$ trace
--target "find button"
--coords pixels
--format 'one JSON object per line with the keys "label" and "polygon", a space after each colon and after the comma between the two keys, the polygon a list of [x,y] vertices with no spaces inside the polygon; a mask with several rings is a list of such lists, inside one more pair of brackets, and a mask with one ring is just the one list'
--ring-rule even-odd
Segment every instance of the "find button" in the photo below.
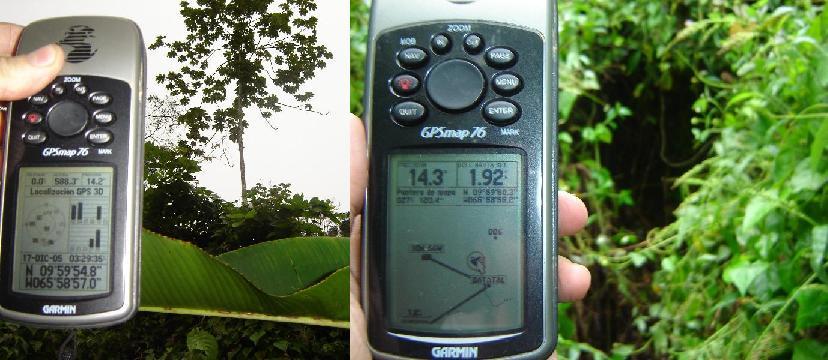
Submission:
{"label": "find button", "polygon": [[496,100],[486,104],[483,108],[483,115],[486,120],[494,125],[503,126],[511,124],[518,120],[521,112],[519,106],[507,100]]}
{"label": "find button", "polygon": [[96,145],[105,145],[111,142],[113,138],[113,134],[109,130],[101,129],[95,129],[88,132],[87,135],[87,139],[91,144]]}
{"label": "find button", "polygon": [[422,121],[425,117],[425,113],[426,111],[424,106],[414,101],[407,101],[395,105],[392,109],[392,117],[399,125],[408,126],[415,125]]}

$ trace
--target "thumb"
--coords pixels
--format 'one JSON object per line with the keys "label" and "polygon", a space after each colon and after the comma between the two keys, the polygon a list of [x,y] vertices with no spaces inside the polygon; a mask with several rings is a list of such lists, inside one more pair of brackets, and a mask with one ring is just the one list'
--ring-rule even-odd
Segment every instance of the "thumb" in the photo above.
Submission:
{"label": "thumb", "polygon": [[0,101],[10,101],[22,99],[38,92],[50,83],[56,76],[63,66],[63,51],[57,44],[49,44],[28,54],[11,57],[0,56]]}

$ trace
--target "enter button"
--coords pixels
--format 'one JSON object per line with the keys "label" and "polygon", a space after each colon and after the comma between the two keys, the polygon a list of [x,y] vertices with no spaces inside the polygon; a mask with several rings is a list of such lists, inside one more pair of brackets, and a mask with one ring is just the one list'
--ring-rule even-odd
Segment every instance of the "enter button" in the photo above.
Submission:
{"label": "enter button", "polygon": [[515,104],[509,101],[503,100],[497,100],[486,104],[483,108],[483,115],[487,121],[495,125],[502,126],[511,124],[518,120],[520,116],[520,108]]}

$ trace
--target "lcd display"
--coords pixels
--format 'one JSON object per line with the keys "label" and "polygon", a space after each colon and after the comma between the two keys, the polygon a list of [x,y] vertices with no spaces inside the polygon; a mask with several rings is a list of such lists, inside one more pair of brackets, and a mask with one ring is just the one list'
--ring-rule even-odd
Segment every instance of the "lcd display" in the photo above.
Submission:
{"label": "lcd display", "polygon": [[22,167],[19,171],[19,186],[17,192],[17,206],[14,242],[13,292],[44,296],[86,296],[109,292],[112,220],[113,167]]}
{"label": "lcd display", "polygon": [[513,153],[469,152],[397,153],[389,156],[387,248],[387,314],[391,331],[410,333],[434,333],[468,336],[507,332],[523,327],[524,236],[523,223],[524,191],[522,154]]}

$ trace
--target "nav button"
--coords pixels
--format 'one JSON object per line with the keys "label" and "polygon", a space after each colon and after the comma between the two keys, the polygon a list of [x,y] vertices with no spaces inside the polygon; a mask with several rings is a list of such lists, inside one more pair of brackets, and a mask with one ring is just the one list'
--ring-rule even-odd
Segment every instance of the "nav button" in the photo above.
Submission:
{"label": "nav button", "polygon": [[416,68],[424,64],[427,60],[428,56],[424,50],[417,48],[412,47],[403,50],[399,52],[397,57],[401,65],[406,68]]}
{"label": "nav button", "polygon": [[408,126],[415,125],[422,121],[425,117],[425,113],[426,111],[424,106],[414,101],[407,101],[395,105],[392,109],[392,117],[399,125]]}

